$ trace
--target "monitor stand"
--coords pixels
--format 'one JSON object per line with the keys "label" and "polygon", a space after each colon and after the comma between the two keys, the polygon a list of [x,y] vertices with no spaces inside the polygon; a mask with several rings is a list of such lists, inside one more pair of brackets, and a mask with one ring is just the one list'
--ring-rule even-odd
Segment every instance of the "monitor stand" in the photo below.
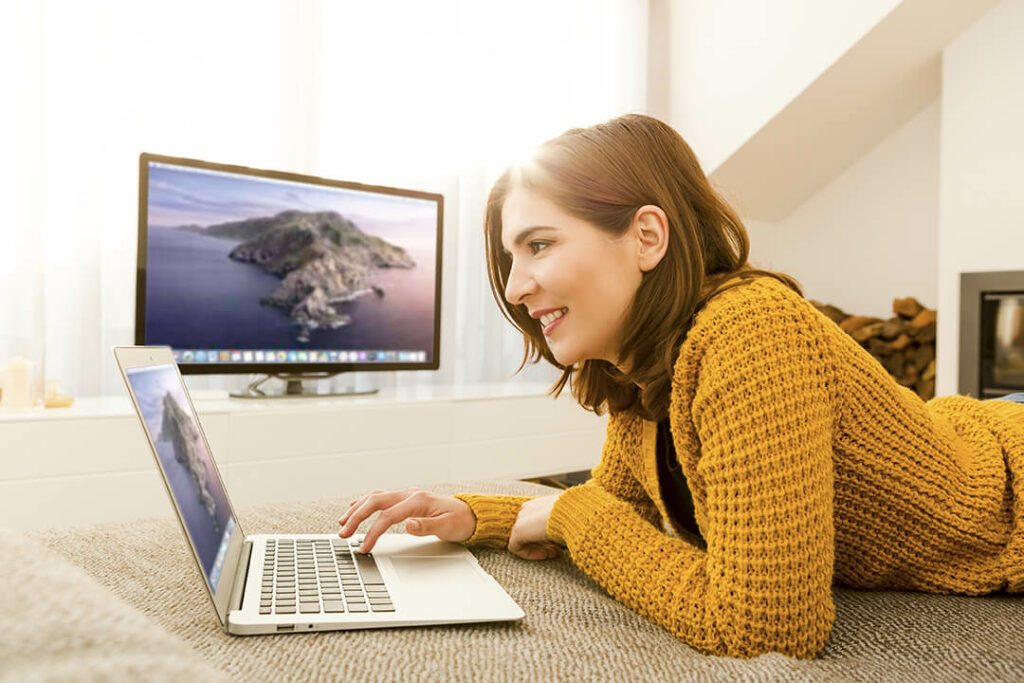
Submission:
{"label": "monitor stand", "polygon": [[[286,398],[308,398],[345,397],[374,394],[378,393],[378,389],[357,390],[350,388],[328,393],[318,393],[304,389],[302,384],[302,380],[314,380],[327,379],[341,373],[335,372],[316,372],[314,373],[291,373],[269,374],[249,384],[243,392],[236,392],[230,393],[230,397],[235,398],[253,399]],[[286,383],[285,391],[268,393],[258,387],[272,377],[280,379]]]}

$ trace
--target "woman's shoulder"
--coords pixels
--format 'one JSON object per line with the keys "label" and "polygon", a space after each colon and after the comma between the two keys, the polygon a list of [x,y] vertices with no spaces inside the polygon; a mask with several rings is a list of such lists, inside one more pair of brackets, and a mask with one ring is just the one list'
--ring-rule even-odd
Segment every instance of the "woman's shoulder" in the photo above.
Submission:
{"label": "woman's shoulder", "polygon": [[743,281],[712,296],[697,314],[679,349],[673,369],[672,409],[679,415],[687,414],[686,407],[694,401],[701,386],[722,386],[742,382],[752,373],[775,372],[783,365],[814,358],[820,363],[831,364],[832,355],[828,350],[832,333],[829,326],[839,329],[798,292],[773,277],[759,276]]}
{"label": "woman's shoulder", "polygon": [[702,308],[695,315],[691,331],[699,334],[711,330],[725,328],[734,333],[748,325],[754,328],[762,328],[767,320],[778,320],[779,316],[788,316],[806,314],[815,317],[816,309],[800,294],[776,278],[768,276],[758,276],[747,279],[736,278],[723,284],[717,293],[712,294]]}
{"label": "woman's shoulder", "polygon": [[738,282],[730,281],[711,297],[696,315],[680,348],[674,374],[678,380],[681,372],[686,374],[685,366],[692,370],[709,354],[726,357],[740,355],[766,343],[777,345],[824,335],[823,315],[799,293],[777,279],[767,276],[759,276]]}

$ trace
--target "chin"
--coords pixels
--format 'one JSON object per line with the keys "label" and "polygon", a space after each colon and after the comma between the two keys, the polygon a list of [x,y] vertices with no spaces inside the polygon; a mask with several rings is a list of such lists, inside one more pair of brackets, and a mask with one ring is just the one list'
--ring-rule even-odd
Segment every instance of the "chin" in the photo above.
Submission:
{"label": "chin", "polygon": [[558,363],[564,367],[568,367],[588,359],[585,354],[573,349],[560,348],[553,346],[549,343],[549,348]]}

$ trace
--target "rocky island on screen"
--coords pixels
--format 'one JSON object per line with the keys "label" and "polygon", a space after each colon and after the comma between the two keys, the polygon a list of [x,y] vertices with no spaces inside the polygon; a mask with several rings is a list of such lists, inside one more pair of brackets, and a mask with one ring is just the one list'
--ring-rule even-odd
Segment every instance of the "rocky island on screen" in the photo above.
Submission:
{"label": "rocky island on screen", "polygon": [[165,344],[177,349],[433,349],[437,264],[438,209],[435,201],[329,186],[161,165],[150,168],[147,215],[145,318],[147,344]]}

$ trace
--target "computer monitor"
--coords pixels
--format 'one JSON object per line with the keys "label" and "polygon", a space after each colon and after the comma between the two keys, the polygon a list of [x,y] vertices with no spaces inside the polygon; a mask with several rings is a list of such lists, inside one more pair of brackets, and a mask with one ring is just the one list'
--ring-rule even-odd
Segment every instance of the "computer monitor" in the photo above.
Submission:
{"label": "computer monitor", "polygon": [[[182,374],[259,373],[287,380],[287,394],[302,394],[301,379],[321,378],[348,371],[436,370],[439,366],[443,196],[439,194],[332,180],[304,175],[144,153],[140,155],[138,251],[135,344],[171,346]],[[260,397],[262,378],[241,395]]]}

